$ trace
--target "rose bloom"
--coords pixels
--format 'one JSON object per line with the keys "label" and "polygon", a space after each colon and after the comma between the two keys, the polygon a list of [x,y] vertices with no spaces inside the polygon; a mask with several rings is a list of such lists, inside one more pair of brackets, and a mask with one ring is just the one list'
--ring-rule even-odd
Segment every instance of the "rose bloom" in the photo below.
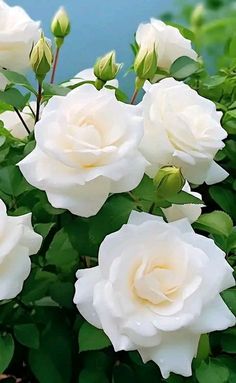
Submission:
{"label": "rose bloom", "polygon": [[1,276],[0,281],[0,298],[1,300],[14,298],[22,289],[23,283],[30,273],[31,263],[29,256],[38,252],[42,242],[42,237],[38,234],[34,232],[31,223],[31,214],[28,214],[20,216],[8,216],[6,212],[6,208],[2,200],[0,200],[0,259],[0,272]]}
{"label": "rose bloom", "polygon": [[78,270],[74,302],[85,319],[93,325],[104,330],[114,346],[115,351],[128,350],[138,350],[144,362],[152,360],[159,365],[163,377],[168,378],[170,371],[187,377],[191,375],[191,362],[197,352],[200,335],[212,331],[225,329],[235,324],[235,318],[220,296],[220,292],[234,285],[233,270],[225,260],[225,254],[215,244],[212,240],[197,234],[193,230],[189,222],[185,219],[170,223],[165,223],[162,218],[145,213],[132,212],[127,225],[122,226],[120,230],[107,236],[100,246],[98,260],[99,266],[89,269]]}
{"label": "rose bloom", "polygon": [[[197,204],[173,204],[173,205],[167,208],[162,208],[162,210],[168,222],[171,222],[179,220],[183,218],[187,218],[191,224],[192,223],[195,222],[199,217],[201,214],[201,208],[205,205]],[[186,182],[182,190],[198,198],[198,199],[202,199],[202,197],[200,193],[195,192],[191,191],[190,185]]]}
{"label": "rose bloom", "polygon": [[[22,73],[26,71],[30,66],[29,56],[33,43],[37,42],[40,36],[39,22],[33,21],[25,11],[21,7],[17,6],[12,7],[8,5],[2,0],[0,0],[0,23],[1,27],[0,36],[0,67],[10,70]],[[0,75],[0,89],[4,89],[7,83],[6,78],[2,75]]]}
{"label": "rose bloom", "polygon": [[147,166],[146,173],[153,179],[157,172],[162,166],[173,165],[180,167],[183,175],[188,181],[194,184],[201,184],[205,182],[208,184],[213,184],[221,181],[227,177],[228,173],[213,161],[217,152],[224,147],[223,139],[227,138],[227,133],[221,126],[220,121],[223,113],[217,111],[214,103],[209,100],[199,96],[197,92],[182,82],[178,82],[172,78],[167,78],[149,87],[140,105],[143,111],[144,121],[144,136],[140,148],[142,152],[150,164]]}
{"label": "rose bloom", "polygon": [[41,120],[35,127],[36,148],[24,159],[19,164],[20,169],[29,183],[38,188],[46,191],[48,199],[53,206],[59,208],[65,208],[77,215],[88,217],[96,214],[108,198],[109,193],[117,193],[129,191],[137,186],[143,177],[146,161],[138,150],[143,133],[142,119],[137,112],[137,107],[125,104],[116,100],[114,92],[106,89],[99,91],[92,85],[84,85],[73,90],[65,97],[56,96],[51,99],[43,111]]}
{"label": "rose bloom", "polygon": [[187,56],[195,60],[197,59],[197,53],[192,49],[191,45],[191,41],[184,38],[177,28],[167,25],[163,21],[152,18],[150,22],[145,24],[140,24],[136,33],[136,40],[140,48],[145,49],[152,49],[155,45],[158,59],[158,66],[163,69],[168,70],[171,66],[173,62],[177,59],[182,56]]}
{"label": "rose bloom", "polygon": [[[66,87],[75,85],[85,81],[94,81],[96,80],[96,76],[94,74],[94,69],[92,68],[87,68],[76,74],[72,79],[67,82],[63,83],[62,86]],[[117,79],[116,79],[109,81],[105,84],[108,85],[118,88],[119,84]]]}
{"label": "rose bloom", "polygon": [[[15,137],[19,139],[23,139],[28,136],[28,133],[21,121],[19,117],[15,111],[6,111],[0,114],[0,119],[4,124],[4,128],[10,131],[11,134]],[[29,131],[33,131],[35,123],[35,117],[34,115],[36,111],[36,102],[30,102],[30,107],[28,106],[25,107],[22,112],[20,112],[22,117],[26,124],[29,130]]]}

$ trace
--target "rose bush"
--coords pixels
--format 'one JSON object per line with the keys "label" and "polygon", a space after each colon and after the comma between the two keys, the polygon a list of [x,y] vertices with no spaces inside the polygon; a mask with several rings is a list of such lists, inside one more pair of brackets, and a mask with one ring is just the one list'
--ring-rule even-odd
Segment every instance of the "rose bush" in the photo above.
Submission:
{"label": "rose bush", "polygon": [[[0,73],[6,84],[0,94],[0,270],[0,380],[13,383],[163,383],[234,383],[236,374],[235,322],[236,218],[235,176],[236,160],[236,115],[235,36],[227,28],[235,23],[231,8],[230,19],[212,20],[212,12],[201,6],[196,8],[191,16],[191,30],[180,25],[170,26],[156,19],[139,27],[132,48],[135,56],[128,72],[133,71],[136,79],[130,88],[129,76],[122,78],[122,64],[117,64],[114,50],[94,60],[94,67],[80,71],[71,81],[57,83],[57,64],[61,60],[71,25],[69,16],[64,8],[55,13],[50,28],[55,41],[50,44],[35,22],[19,7],[10,7],[0,0],[1,39],[9,41],[0,52]],[[220,72],[208,74],[203,46],[214,29],[220,31],[214,55],[221,49]],[[22,74],[30,64],[36,80]],[[123,90],[124,81],[129,81],[127,89],[133,88],[128,96]],[[200,47],[204,57],[198,58]]]}

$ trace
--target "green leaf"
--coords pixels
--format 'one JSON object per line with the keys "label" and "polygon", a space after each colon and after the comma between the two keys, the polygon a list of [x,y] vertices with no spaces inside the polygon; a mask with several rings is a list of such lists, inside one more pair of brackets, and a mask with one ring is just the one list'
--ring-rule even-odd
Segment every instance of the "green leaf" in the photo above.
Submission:
{"label": "green leaf", "polygon": [[143,200],[152,202],[155,201],[156,197],[156,189],[155,187],[152,179],[145,175],[140,183],[137,188],[132,191],[132,195],[133,195],[137,198],[137,202],[139,202],[139,200]]}
{"label": "green leaf", "polygon": [[80,352],[84,351],[99,350],[110,346],[111,344],[110,340],[102,330],[98,329],[86,322],[81,326],[79,333],[79,340],[78,338]]}
{"label": "green leaf", "polygon": [[229,353],[236,353],[236,328],[230,328],[222,333],[221,340],[222,349],[226,352]]}
{"label": "green leaf", "polygon": [[180,192],[174,196],[170,198],[167,198],[167,201],[172,203],[173,204],[182,204],[180,205],[187,204],[204,204],[204,202],[200,199],[184,191],[182,191]]}
{"label": "green leaf", "polygon": [[36,325],[32,323],[28,324],[24,324],[16,325],[14,327],[14,334],[18,342],[27,347],[35,349],[39,348],[39,331]]}
{"label": "green leaf", "polygon": [[185,382],[183,377],[182,377],[178,375],[171,374],[171,376],[165,381],[168,383],[183,383]]}
{"label": "green leaf", "polygon": [[0,91],[0,100],[7,104],[8,104],[20,110],[23,110],[29,100],[30,96],[30,93],[23,95],[21,93],[18,89],[12,88],[10,88],[4,91]]}
{"label": "green leaf", "polygon": [[43,236],[43,238],[46,238],[49,233],[51,230],[55,225],[55,223],[39,223],[41,224],[37,224],[34,226],[34,230],[39,234]]}
{"label": "green leaf", "polygon": [[71,309],[74,307],[73,301],[74,291],[74,287],[73,283],[69,282],[63,282],[57,281],[59,282],[56,282],[50,286],[50,295],[54,301],[58,303],[61,306],[66,308]]}
{"label": "green leaf", "polygon": [[59,85],[51,84],[44,82],[43,85],[44,94],[44,98],[50,98],[50,97],[55,95],[62,96],[66,96],[71,90],[71,89]]}
{"label": "green leaf", "polygon": [[236,228],[234,228],[232,232],[228,238],[227,241],[227,250],[226,248],[227,253],[230,253],[231,251],[235,252],[236,250]]}
{"label": "green leaf", "polygon": [[207,334],[202,334],[200,338],[200,340],[198,346],[198,350],[196,358],[198,362],[200,362],[205,359],[207,359],[209,355],[211,350],[210,351],[209,335]]}
{"label": "green leaf", "polygon": [[9,82],[15,84],[20,85],[27,89],[36,95],[37,95],[37,92],[30,83],[25,76],[16,72],[3,69],[0,69],[0,73],[1,73],[6,77]]}
{"label": "green leaf", "polygon": [[229,110],[224,114],[223,121],[223,126],[226,131],[230,134],[236,135],[236,109],[231,109],[233,110]]}
{"label": "green leaf", "polygon": [[[72,342],[71,344],[72,335],[69,327],[62,311],[55,311],[56,317],[52,322],[47,323],[46,329],[41,336],[39,349],[37,350],[29,349],[29,364],[32,371],[37,379],[40,383],[70,383],[72,374]],[[46,316],[46,320],[48,321],[51,319]]]}
{"label": "green leaf", "polygon": [[12,359],[14,352],[14,341],[11,335],[9,334],[5,335],[1,334],[0,337],[0,373],[3,373],[6,369],[10,363]]}
{"label": "green leaf", "polygon": [[29,185],[23,177],[18,167],[11,165],[9,166],[0,168],[0,190],[9,195],[17,197],[18,196],[27,190],[28,190],[32,189],[31,185]]}
{"label": "green leaf", "polygon": [[214,88],[223,84],[224,84],[226,78],[225,76],[215,75],[216,76],[207,77],[203,82],[203,86],[208,88],[209,89]]}
{"label": "green leaf", "polygon": [[194,73],[198,71],[200,67],[199,63],[190,58],[186,56],[183,56],[179,58],[171,65],[170,71],[170,75],[176,79],[178,80],[182,80],[190,76]]}
{"label": "green leaf", "polygon": [[221,186],[217,185],[216,185],[209,187],[209,193],[211,197],[220,207],[223,210],[228,214],[234,218],[236,218],[236,201],[235,192],[227,188],[223,185]]}
{"label": "green leaf", "polygon": [[199,383],[227,383],[228,381],[229,375],[229,371],[227,367],[226,367],[217,360],[215,359],[209,359],[209,362],[202,361],[202,362],[196,371],[196,376]]}
{"label": "green leaf", "polygon": [[109,383],[108,379],[105,374],[104,372],[95,370],[95,371],[87,369],[83,369],[80,374],[79,378],[78,383]]}
{"label": "green leaf", "polygon": [[127,223],[130,214],[132,210],[134,210],[136,206],[135,202],[121,195],[114,195],[108,200],[98,214],[90,220],[89,239],[95,244],[99,245],[107,234],[117,231],[123,224]]}
{"label": "green leaf", "polygon": [[221,293],[223,299],[229,308],[233,313],[236,317],[236,288],[233,288],[226,290]]}
{"label": "green leaf", "polygon": [[29,354],[29,364],[32,371],[40,383],[64,383],[63,379],[50,357],[44,350],[39,350],[35,351],[31,350]]}
{"label": "green leaf", "polygon": [[46,254],[46,259],[48,264],[57,266],[59,269],[68,270],[72,269],[78,264],[79,256],[78,251],[74,249],[70,240],[68,232],[65,226],[64,228],[57,232],[52,241]]}
{"label": "green leaf", "polygon": [[230,375],[228,380],[227,383],[235,383],[236,381],[236,369],[235,358],[228,355],[221,355],[221,356],[217,358],[222,364],[226,366],[229,370]]}
{"label": "green leaf", "polygon": [[35,268],[31,271],[30,275],[26,281],[22,292],[22,301],[25,303],[29,303],[34,302],[46,296],[47,296],[49,289],[50,285],[56,280],[56,275],[52,273]]}
{"label": "green leaf", "polygon": [[111,365],[113,365],[114,360],[113,359],[113,354],[108,351],[112,351],[106,348],[103,351],[99,350],[87,351],[80,355],[81,359],[82,357],[84,367],[89,370],[94,370],[106,372],[110,371]]}
{"label": "green leaf", "polygon": [[113,372],[113,379],[114,383],[134,383],[135,381],[134,373],[131,367],[126,364],[122,363],[114,367]]}
{"label": "green leaf", "polygon": [[218,234],[222,235],[229,236],[232,231],[233,227],[233,223],[232,220],[229,215],[222,211],[214,211],[214,212],[203,214],[199,217],[197,221],[193,224],[195,228],[213,234]]}

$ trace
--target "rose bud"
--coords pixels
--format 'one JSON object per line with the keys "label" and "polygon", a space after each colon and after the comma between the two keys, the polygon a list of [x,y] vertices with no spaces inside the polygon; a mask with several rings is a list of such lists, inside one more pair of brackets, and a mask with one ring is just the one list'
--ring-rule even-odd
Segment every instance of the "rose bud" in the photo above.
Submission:
{"label": "rose bud", "polygon": [[134,70],[138,78],[144,80],[152,79],[156,73],[157,67],[157,55],[156,50],[154,45],[152,49],[146,49],[140,48],[135,59],[134,66]]}
{"label": "rose bud", "polygon": [[98,58],[94,66],[94,73],[98,80],[96,83],[97,89],[101,89],[107,81],[113,80],[117,75],[121,67],[121,64],[116,63],[116,56],[115,51],[111,51],[102,57]]}
{"label": "rose bud", "polygon": [[160,169],[154,178],[153,182],[157,190],[157,194],[159,198],[167,198],[172,196],[176,194],[181,191],[185,183],[185,181],[182,174],[180,169],[174,166],[165,166]]}
{"label": "rose bud", "polygon": [[56,44],[59,49],[64,42],[64,38],[70,33],[71,27],[69,18],[67,13],[63,7],[60,7],[53,19],[51,25],[51,29],[52,33],[55,37]]}
{"label": "rose bud", "polygon": [[51,48],[45,38],[43,34],[42,34],[40,39],[37,43],[33,48],[30,55],[30,62],[37,79],[42,82],[46,76],[46,74],[50,71],[53,60],[53,57]]}

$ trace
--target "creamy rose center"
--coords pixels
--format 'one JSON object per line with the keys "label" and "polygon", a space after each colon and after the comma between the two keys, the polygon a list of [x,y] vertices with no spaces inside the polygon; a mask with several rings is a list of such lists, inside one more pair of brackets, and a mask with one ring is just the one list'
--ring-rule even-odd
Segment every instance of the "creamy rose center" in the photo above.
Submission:
{"label": "creamy rose center", "polygon": [[143,300],[152,304],[157,305],[164,303],[172,303],[179,295],[187,275],[187,258],[184,253],[182,256],[177,257],[174,250],[173,254],[167,256],[151,257],[150,261],[140,260],[135,266],[132,271],[130,281],[135,299]]}

